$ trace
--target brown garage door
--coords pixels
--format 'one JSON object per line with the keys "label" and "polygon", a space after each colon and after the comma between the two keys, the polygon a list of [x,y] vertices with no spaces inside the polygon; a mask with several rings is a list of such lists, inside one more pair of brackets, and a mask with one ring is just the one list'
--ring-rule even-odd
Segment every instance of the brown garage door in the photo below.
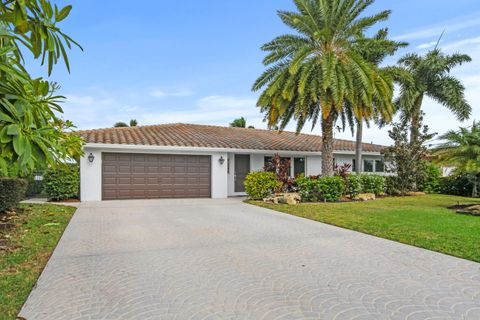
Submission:
{"label": "brown garage door", "polygon": [[211,156],[205,156],[137,154],[103,153],[102,160],[102,191],[104,200],[125,199],[177,198],[202,198],[211,196]]}

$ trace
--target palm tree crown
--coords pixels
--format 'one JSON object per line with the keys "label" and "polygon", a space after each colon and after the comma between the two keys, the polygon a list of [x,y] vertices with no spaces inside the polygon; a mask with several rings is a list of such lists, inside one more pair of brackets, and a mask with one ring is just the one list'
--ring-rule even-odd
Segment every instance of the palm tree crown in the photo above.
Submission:
{"label": "palm tree crown", "polygon": [[455,67],[467,62],[471,61],[470,56],[463,54],[444,55],[437,47],[423,56],[416,54],[408,54],[399,60],[400,67],[404,69],[410,76],[404,79],[400,83],[401,91],[396,103],[401,110],[403,118],[411,122],[411,140],[415,140],[418,135],[419,126],[418,122],[424,97],[427,96],[446,107],[461,121],[468,119],[471,113],[471,107],[467,102],[464,95],[465,89],[461,82],[450,74],[451,70]]}
{"label": "palm tree crown", "polygon": [[295,30],[296,34],[282,35],[265,44],[262,49],[268,53],[263,62],[268,68],[257,80],[252,87],[254,91],[263,89],[257,104],[266,115],[265,117],[270,127],[278,123],[281,130],[294,118],[297,122],[297,131],[301,130],[306,122],[311,120],[314,127],[319,119],[322,126],[322,174],[327,175],[333,174],[333,127],[336,119],[344,113],[347,103],[351,105],[371,105],[375,95],[386,102],[391,101],[393,89],[388,75],[381,75],[376,66],[362,57],[358,47],[359,38],[363,41],[376,41],[363,37],[366,30],[380,21],[388,19],[390,11],[383,11],[370,17],[360,17],[364,10],[372,4],[375,0],[294,0],[297,12],[278,11],[278,15],[285,24]]}
{"label": "palm tree crown", "polygon": [[458,131],[449,131],[438,138],[445,141],[433,150],[433,156],[438,163],[456,167],[456,170],[467,173],[474,177],[474,187],[473,195],[476,196],[480,185],[480,123],[476,123],[474,122],[471,128],[462,128]]}

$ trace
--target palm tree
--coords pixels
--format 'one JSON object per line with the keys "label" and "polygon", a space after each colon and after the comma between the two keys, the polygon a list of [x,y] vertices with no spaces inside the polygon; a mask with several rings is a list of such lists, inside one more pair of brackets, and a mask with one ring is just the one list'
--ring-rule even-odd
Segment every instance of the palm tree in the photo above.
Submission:
{"label": "palm tree", "polygon": [[[292,118],[297,121],[297,132],[301,131],[306,121],[312,121],[312,127],[320,121],[322,130],[322,175],[333,175],[333,129],[338,117],[343,115],[347,104],[354,105],[371,105],[376,91],[382,94],[378,97],[386,102],[392,100],[391,80],[379,81],[380,75],[376,66],[362,57],[358,45],[358,40],[368,28],[389,17],[390,11],[383,11],[372,16],[359,17],[375,0],[294,0],[297,12],[278,11],[278,15],[285,24],[296,31],[296,34],[282,35],[263,45],[262,49],[268,53],[263,62],[268,69],[257,79],[253,86],[254,92],[263,89],[257,104],[266,115],[265,118],[269,126],[278,125],[282,131]],[[376,42],[373,38],[368,41]]]}
{"label": "palm tree", "polygon": [[467,173],[472,179],[473,184],[472,197],[479,197],[480,181],[480,123],[475,123],[469,128],[462,128],[458,131],[449,131],[438,138],[444,141],[433,150],[433,156],[437,163],[456,167],[456,171]]}
{"label": "palm tree", "polygon": [[450,74],[451,70],[455,67],[472,60],[468,55],[460,54],[445,55],[439,48],[435,48],[423,56],[416,54],[408,54],[399,60],[400,67],[406,72],[410,74],[410,79],[404,81],[400,81],[400,95],[396,102],[397,106],[401,109],[403,119],[408,120],[411,124],[410,141],[416,141],[420,128],[419,121],[422,111],[422,103],[425,97],[428,96],[448,109],[461,121],[468,119],[471,113],[471,107],[467,102],[464,95],[465,89],[461,82]]}
{"label": "palm tree", "polygon": [[[355,170],[359,175],[362,171],[363,133],[363,127],[364,121],[369,127],[369,122],[373,117],[378,126],[382,126],[387,123],[390,122],[395,111],[393,104],[389,101],[385,105],[382,98],[378,99],[374,96],[373,104],[369,106],[361,105],[354,106],[353,114],[355,115],[355,121],[356,133],[356,139],[355,158],[356,166]],[[359,42],[359,49],[362,56],[368,61],[377,66],[379,66],[387,56],[393,55],[399,48],[405,47],[409,44],[405,42],[397,42],[388,39],[388,29],[380,29],[374,38],[374,42],[368,40]],[[396,74],[396,69],[388,67],[379,69],[381,75],[391,76],[395,78]],[[381,76],[379,79],[382,80]]]}

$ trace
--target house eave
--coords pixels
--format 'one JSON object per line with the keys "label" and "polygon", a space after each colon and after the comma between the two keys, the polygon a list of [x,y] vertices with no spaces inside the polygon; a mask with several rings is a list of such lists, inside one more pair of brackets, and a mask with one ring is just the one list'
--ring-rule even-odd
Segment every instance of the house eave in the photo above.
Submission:
{"label": "house eave", "polygon": [[[277,153],[285,155],[321,155],[321,152],[303,151],[281,150],[255,149],[225,148],[203,147],[166,146],[148,145],[113,144],[99,143],[86,143],[83,148],[94,149],[99,149],[120,152],[183,152],[210,153],[232,153],[265,154],[272,154]],[[355,151],[345,150],[335,150],[333,154],[344,155],[354,155]],[[381,152],[362,152],[363,155],[380,156]]]}

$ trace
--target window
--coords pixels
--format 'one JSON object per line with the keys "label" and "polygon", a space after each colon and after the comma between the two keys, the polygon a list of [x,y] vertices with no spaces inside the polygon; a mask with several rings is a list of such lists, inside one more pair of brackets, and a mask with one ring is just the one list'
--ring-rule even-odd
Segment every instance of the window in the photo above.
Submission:
{"label": "window", "polygon": [[363,161],[364,165],[363,172],[373,172],[374,170],[374,160],[365,160]]}
{"label": "window", "polygon": [[351,171],[354,172],[356,171],[356,159],[352,159],[352,167]]}
{"label": "window", "polygon": [[294,173],[295,177],[301,174],[305,174],[305,158],[294,158]]}
{"label": "window", "polygon": [[375,172],[385,172],[385,165],[383,160],[375,160]]}

